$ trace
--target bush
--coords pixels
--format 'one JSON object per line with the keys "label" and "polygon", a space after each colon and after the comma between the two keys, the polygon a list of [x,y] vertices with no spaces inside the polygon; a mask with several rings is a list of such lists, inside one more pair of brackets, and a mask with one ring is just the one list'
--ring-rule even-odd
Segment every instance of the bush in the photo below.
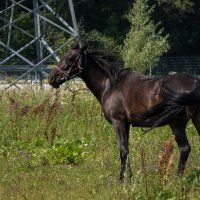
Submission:
{"label": "bush", "polygon": [[163,53],[166,53],[169,48],[168,40],[168,35],[162,37],[163,29],[159,29],[159,23],[155,24],[151,19],[151,15],[154,10],[154,6],[150,8],[147,4],[148,0],[137,0],[134,4],[127,17],[131,25],[130,31],[128,32],[124,41],[124,45],[120,47],[120,51],[124,60],[126,67],[132,67],[133,69],[144,73],[146,69],[155,66],[155,65],[159,58]]}

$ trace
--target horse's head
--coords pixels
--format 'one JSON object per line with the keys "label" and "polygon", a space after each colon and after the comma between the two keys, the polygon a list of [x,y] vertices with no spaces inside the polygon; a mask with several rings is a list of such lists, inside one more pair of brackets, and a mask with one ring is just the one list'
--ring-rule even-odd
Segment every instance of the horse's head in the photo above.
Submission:
{"label": "horse's head", "polygon": [[77,76],[82,72],[84,67],[85,67],[86,58],[85,57],[87,46],[80,48],[79,44],[77,43],[76,45],[72,46],[72,48],[62,57],[60,61],[57,65],[52,71],[49,76],[48,80],[50,85],[54,87],[55,88],[59,88],[61,84]]}

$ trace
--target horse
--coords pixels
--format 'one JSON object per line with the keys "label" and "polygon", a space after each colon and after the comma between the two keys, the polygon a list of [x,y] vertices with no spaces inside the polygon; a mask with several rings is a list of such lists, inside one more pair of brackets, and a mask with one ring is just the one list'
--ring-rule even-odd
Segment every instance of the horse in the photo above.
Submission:
{"label": "horse", "polygon": [[120,149],[121,166],[119,180],[123,181],[127,167],[131,178],[131,170],[128,156],[129,152],[129,146],[128,148],[130,126],[137,127],[149,127],[149,129],[169,125],[179,149],[180,157],[178,167],[178,173],[182,175],[184,171],[191,148],[187,138],[185,129],[188,122],[191,119],[199,135],[200,135],[200,78],[186,73],[180,73],[170,74],[158,77],[148,77],[141,75],[129,68],[123,68],[123,63],[118,55],[105,50],[88,48],[88,46],[79,47],[79,44],[74,44],[62,58],[55,68],[50,72],[48,81],[51,86],[55,88],[59,88],[61,84],[74,78],[78,77],[82,79],[101,105],[104,115],[107,120],[113,127],[118,137]]}

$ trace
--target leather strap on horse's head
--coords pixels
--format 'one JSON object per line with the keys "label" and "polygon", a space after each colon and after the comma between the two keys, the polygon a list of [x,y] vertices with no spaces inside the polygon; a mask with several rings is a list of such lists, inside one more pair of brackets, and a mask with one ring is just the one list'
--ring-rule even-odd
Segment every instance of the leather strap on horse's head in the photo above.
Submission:
{"label": "leather strap on horse's head", "polygon": [[[83,71],[84,67],[81,65],[83,65],[82,60],[84,56],[83,54],[79,54],[74,62],[72,64],[69,60],[65,60],[65,64],[66,63],[64,67],[64,69],[61,69],[57,66],[55,66],[56,68],[60,73],[65,80],[71,79],[75,77],[81,73]],[[75,75],[70,76],[70,72],[77,70],[78,68],[78,73],[74,74]],[[68,66],[70,67],[68,68],[70,69],[66,70]]]}

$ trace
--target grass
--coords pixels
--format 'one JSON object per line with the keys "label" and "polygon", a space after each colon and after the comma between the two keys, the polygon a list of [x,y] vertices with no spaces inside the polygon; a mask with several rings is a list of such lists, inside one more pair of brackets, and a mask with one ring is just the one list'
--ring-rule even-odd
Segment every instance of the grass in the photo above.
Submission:
{"label": "grass", "polygon": [[146,134],[139,128],[132,128],[130,136],[130,157],[133,175],[130,183],[127,177],[124,184],[120,184],[118,181],[120,166],[118,143],[114,132],[111,126],[103,117],[100,106],[90,92],[86,91],[81,84],[77,85],[72,84],[65,90],[58,91],[60,92],[43,90],[37,91],[27,88],[20,91],[1,91],[0,94],[0,131],[0,199],[6,200],[37,199],[59,200],[67,199],[71,200],[80,199],[134,199],[141,200],[145,199],[160,200],[184,200],[188,199],[193,200],[200,200],[200,139],[193,126],[190,123],[187,128],[188,136],[192,149],[185,173],[183,177],[178,177],[176,174],[179,156],[177,147],[171,135],[171,131],[168,127],[164,127],[150,131]]}

